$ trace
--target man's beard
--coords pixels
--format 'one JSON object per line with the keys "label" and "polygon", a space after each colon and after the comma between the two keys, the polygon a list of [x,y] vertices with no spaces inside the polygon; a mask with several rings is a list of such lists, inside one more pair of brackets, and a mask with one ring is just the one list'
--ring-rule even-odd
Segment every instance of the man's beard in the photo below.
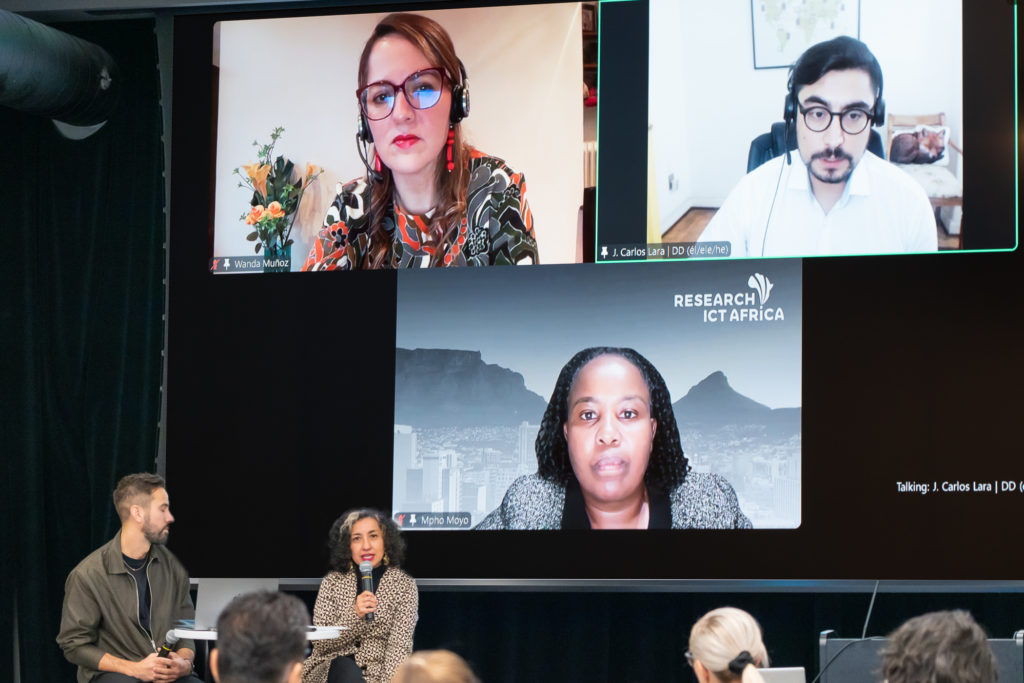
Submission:
{"label": "man's beard", "polygon": [[165,545],[169,536],[169,526],[166,526],[162,529],[157,529],[148,525],[143,526],[142,532],[147,541],[152,545]]}
{"label": "man's beard", "polygon": [[[813,154],[807,168],[810,174],[815,178],[824,183],[833,184],[845,183],[849,178],[853,171],[855,165],[852,156],[841,148],[830,149]],[[848,166],[844,173],[833,175],[821,174],[815,171],[813,166],[813,162],[818,159],[827,160],[838,160],[842,159],[848,161]]]}

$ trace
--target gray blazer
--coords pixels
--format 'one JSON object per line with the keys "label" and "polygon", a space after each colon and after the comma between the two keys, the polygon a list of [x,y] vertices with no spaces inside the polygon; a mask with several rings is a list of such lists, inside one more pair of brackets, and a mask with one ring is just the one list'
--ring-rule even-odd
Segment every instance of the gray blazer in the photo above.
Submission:
{"label": "gray blazer", "polygon": [[[682,484],[669,493],[673,529],[719,529],[752,528],[752,524],[740,509],[735,491],[725,478],[717,474],[689,472]],[[517,478],[509,487],[500,506],[486,517],[475,529],[484,530],[535,530],[560,528],[565,498],[565,487],[534,474]]]}

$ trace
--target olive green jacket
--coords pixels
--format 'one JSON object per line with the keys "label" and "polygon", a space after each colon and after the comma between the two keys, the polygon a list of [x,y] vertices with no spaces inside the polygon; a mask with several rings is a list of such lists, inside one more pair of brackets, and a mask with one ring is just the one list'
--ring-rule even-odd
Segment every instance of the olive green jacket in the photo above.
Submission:
{"label": "olive green jacket", "polygon": [[[78,666],[78,683],[87,683],[99,673],[97,669],[100,660],[106,653],[132,661],[140,661],[162,645],[166,635],[179,619],[194,619],[194,609],[189,590],[189,579],[185,568],[165,546],[152,545],[147,572],[151,598],[150,619],[152,634],[143,629],[138,620],[138,594],[134,577],[126,569],[122,555],[119,531],[111,541],[91,553],[72,570],[66,581],[60,632],[56,639],[68,661]],[[174,649],[188,648],[194,650],[194,642],[180,639]]]}

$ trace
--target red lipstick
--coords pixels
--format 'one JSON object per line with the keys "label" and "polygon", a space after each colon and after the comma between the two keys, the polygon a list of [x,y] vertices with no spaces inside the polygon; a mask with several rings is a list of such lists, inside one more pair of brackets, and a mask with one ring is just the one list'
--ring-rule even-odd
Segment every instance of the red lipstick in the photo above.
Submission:
{"label": "red lipstick", "polygon": [[391,143],[400,148],[405,149],[411,147],[420,141],[420,137],[413,135],[401,135],[394,137]]}

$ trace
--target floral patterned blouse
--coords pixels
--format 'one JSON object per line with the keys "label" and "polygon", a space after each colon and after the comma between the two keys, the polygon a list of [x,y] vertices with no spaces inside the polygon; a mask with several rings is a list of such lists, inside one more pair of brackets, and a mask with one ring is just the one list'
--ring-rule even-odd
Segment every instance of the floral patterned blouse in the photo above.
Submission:
{"label": "floral patterned blouse", "polygon": [[[442,258],[445,266],[481,265],[500,265],[539,262],[531,212],[526,197],[525,177],[507,166],[504,161],[472,149],[469,163],[470,177],[466,200],[467,209],[457,237]],[[341,186],[325,217],[323,226],[303,266],[304,271],[360,268],[369,246],[369,221],[368,212],[371,188],[364,178]],[[383,221],[383,226],[392,236],[391,268],[426,267],[434,253],[427,230],[430,217],[405,212],[395,202]]]}

